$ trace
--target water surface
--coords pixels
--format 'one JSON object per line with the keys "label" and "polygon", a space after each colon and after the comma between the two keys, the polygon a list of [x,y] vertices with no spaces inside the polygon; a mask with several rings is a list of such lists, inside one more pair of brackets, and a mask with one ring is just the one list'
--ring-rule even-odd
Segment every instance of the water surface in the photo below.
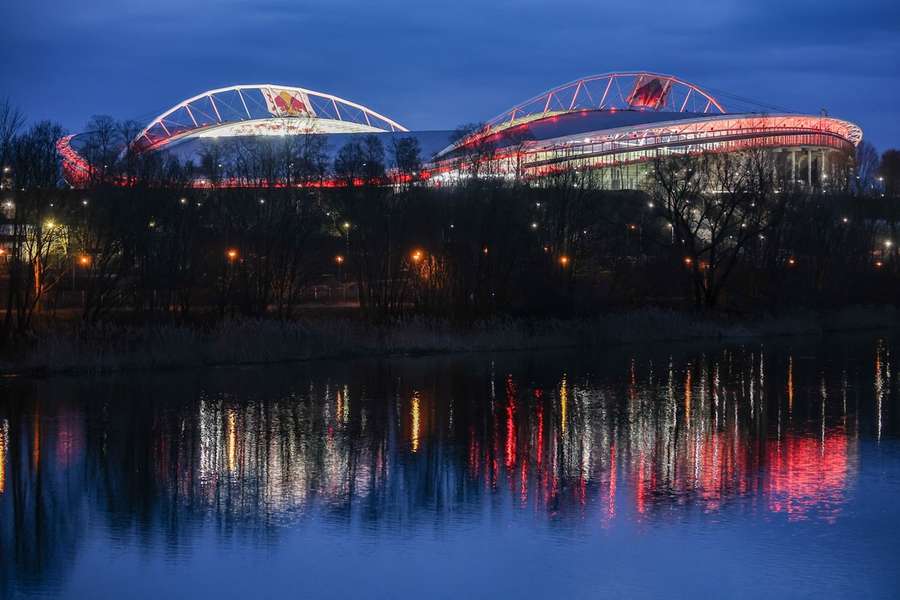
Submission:
{"label": "water surface", "polygon": [[590,355],[565,352],[461,355],[420,358],[306,363],[279,367],[219,369],[119,376],[8,380],[0,383],[0,595],[13,597],[142,598],[204,597],[233,598],[321,597],[325,598],[896,597],[900,582],[900,424],[894,340],[868,334],[852,338],[769,342],[741,345],[628,347]]}

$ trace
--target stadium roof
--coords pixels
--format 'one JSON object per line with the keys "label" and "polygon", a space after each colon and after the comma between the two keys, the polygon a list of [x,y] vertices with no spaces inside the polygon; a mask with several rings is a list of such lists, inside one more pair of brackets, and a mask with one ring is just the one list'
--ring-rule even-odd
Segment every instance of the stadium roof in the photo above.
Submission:
{"label": "stadium roof", "polygon": [[394,131],[408,131],[402,125],[362,105],[328,94],[297,87],[272,84],[255,84],[251,85],[236,85],[207,91],[185,100],[153,119],[132,141],[132,146],[139,151],[155,149],[186,137],[228,137],[238,135],[278,135],[308,133],[356,133]]}

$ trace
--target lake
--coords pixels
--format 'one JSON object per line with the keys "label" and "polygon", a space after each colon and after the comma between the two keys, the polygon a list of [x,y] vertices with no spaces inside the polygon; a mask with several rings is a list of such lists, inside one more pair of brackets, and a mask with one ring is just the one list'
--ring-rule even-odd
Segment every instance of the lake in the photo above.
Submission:
{"label": "lake", "polygon": [[896,338],[870,334],[832,338],[788,339],[740,344],[628,346],[601,352],[490,353],[96,376],[5,379],[0,384],[0,593],[5,597],[122,598],[589,598],[608,597],[889,598],[900,591],[900,433]]}

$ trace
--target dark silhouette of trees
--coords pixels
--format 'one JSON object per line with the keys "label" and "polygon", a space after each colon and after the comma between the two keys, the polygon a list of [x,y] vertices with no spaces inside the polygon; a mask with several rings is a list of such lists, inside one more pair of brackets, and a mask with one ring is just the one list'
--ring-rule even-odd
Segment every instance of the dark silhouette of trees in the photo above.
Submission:
{"label": "dark silhouette of trees", "polygon": [[61,174],[56,156],[55,143],[64,134],[60,126],[47,122],[39,122],[13,141],[10,184],[16,192],[14,199],[5,201],[9,204],[8,243],[5,249],[8,277],[2,338],[7,339],[13,335],[22,335],[31,328],[35,314],[41,312],[46,295],[59,283],[65,271],[65,254],[68,241],[67,231],[55,217],[55,195],[61,181]]}
{"label": "dark silhouette of trees", "polygon": [[878,169],[878,174],[882,179],[884,195],[893,198],[900,196],[900,150],[890,149],[883,153],[880,162]]}
{"label": "dark silhouette of trees", "polygon": [[876,188],[876,179],[879,168],[879,157],[877,151],[871,143],[864,140],[857,146],[855,153],[855,175],[852,181],[852,188],[857,195],[864,195],[873,193]]}
{"label": "dark silhouette of trees", "polygon": [[675,246],[683,251],[685,264],[690,271],[695,305],[699,308],[715,308],[741,258],[750,252],[754,244],[779,222],[783,214],[786,195],[775,194],[774,170],[767,155],[761,151],[753,150],[740,154],[704,155],[700,157],[678,156],[654,162],[651,196],[672,229]]}
{"label": "dark silhouette of trees", "polygon": [[79,149],[96,165],[83,190],[63,186],[55,144],[64,132],[53,123],[38,123],[23,132],[21,115],[7,103],[0,105],[0,156],[3,166],[0,292],[4,342],[26,340],[42,323],[65,318],[92,326],[109,320],[210,322],[231,316],[290,318],[308,299],[358,301],[362,316],[376,322],[423,314],[468,323],[501,315],[570,316],[648,305],[704,310],[753,311],[897,301],[891,292],[899,274],[900,219],[894,195],[898,151],[884,152],[876,176],[874,148],[862,145],[857,151],[853,186],[837,181],[823,189],[804,189],[778,181],[768,153],[757,151],[720,155],[669,155],[633,168],[646,184],[644,190],[608,190],[609,175],[573,156],[567,168],[538,173],[514,145],[501,153],[479,125],[460,128],[455,137],[466,141],[455,154],[456,176],[424,174],[420,145],[413,137],[354,136],[336,150],[319,134],[204,140],[195,165],[164,153],[134,153],[128,145],[138,126],[102,116],[94,117]]}

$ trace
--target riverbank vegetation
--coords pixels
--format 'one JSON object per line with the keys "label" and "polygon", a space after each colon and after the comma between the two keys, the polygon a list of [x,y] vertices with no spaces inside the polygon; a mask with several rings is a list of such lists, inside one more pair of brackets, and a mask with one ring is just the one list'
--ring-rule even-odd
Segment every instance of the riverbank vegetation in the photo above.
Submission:
{"label": "riverbank vegetation", "polygon": [[713,315],[656,309],[640,309],[585,318],[497,318],[465,324],[418,316],[375,324],[362,319],[320,314],[283,321],[267,318],[242,318],[213,322],[206,327],[172,323],[136,326],[106,322],[95,325],[76,323],[39,332],[16,356],[0,361],[0,374],[96,373],[129,370],[263,364],[308,360],[467,352],[535,350],[569,348],[591,351],[626,344],[651,344],[663,342],[742,341],[780,336],[816,336],[864,330],[888,331],[900,325],[900,311],[883,307],[858,307],[820,312],[804,311],[778,317],[764,316],[738,321]]}

